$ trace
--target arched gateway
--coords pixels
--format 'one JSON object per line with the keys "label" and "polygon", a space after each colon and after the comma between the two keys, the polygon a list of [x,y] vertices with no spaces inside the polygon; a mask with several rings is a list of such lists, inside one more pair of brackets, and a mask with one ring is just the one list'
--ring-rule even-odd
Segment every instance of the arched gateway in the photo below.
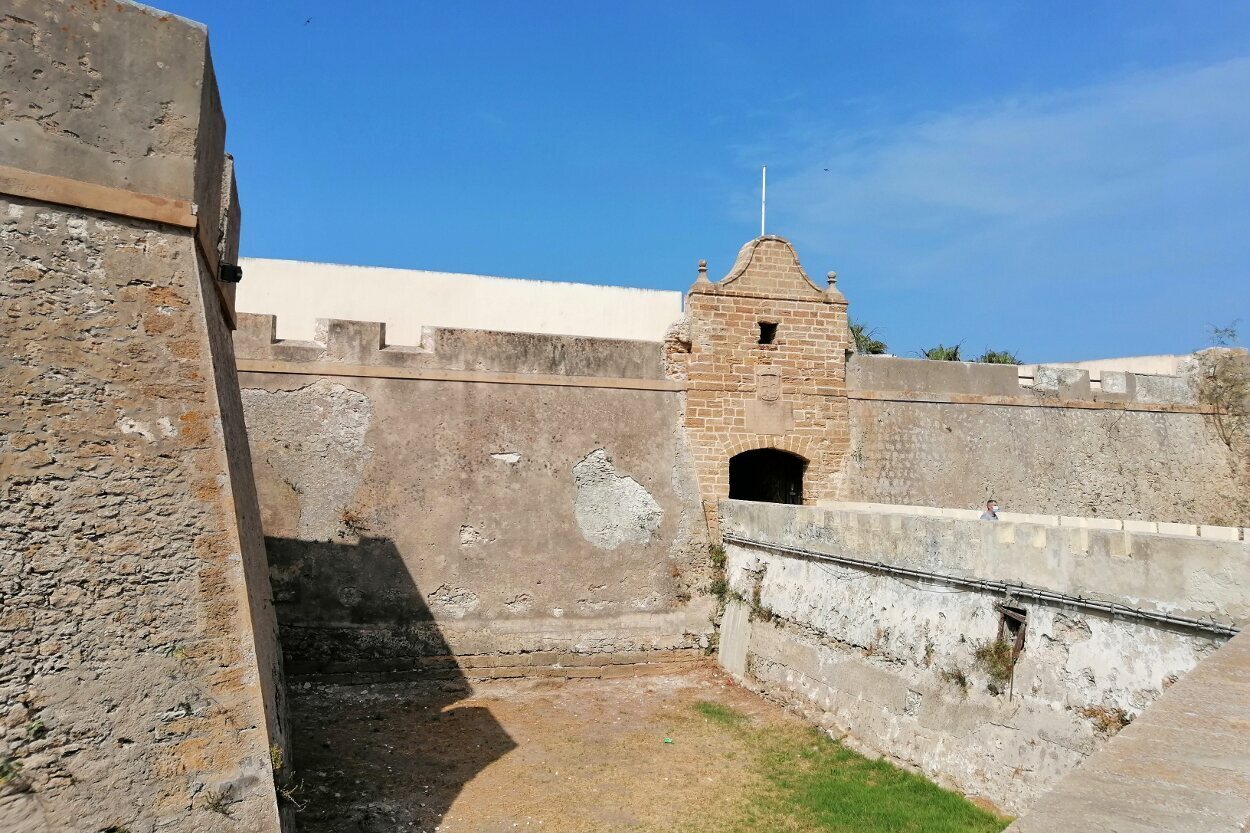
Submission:
{"label": "arched gateway", "polygon": [[740,453],[729,460],[729,498],[734,499],[789,504],[803,504],[803,477],[806,461],[797,455],[771,448],[763,448]]}

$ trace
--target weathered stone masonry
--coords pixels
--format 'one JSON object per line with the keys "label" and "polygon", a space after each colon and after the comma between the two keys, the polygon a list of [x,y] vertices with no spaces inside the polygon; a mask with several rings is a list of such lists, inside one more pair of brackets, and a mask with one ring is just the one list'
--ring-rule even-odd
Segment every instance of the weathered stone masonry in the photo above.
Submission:
{"label": "weathered stone masonry", "polygon": [[542,667],[554,673],[592,673],[587,666],[640,668],[700,659],[711,629],[711,600],[700,592],[707,582],[707,545],[687,447],[678,422],[680,389],[661,374],[659,343],[428,328],[419,346],[388,346],[380,323],[323,320],[318,342],[277,341],[273,317],[243,315],[236,336],[245,404],[288,668],[294,674],[358,680],[364,675],[515,675]]}
{"label": "weathered stone masonry", "polygon": [[[742,248],[730,273],[718,283],[710,283],[701,263],[699,279],[689,290],[685,317],[666,340],[665,353],[670,375],[686,382],[684,424],[693,449],[705,515],[710,527],[715,530],[716,501],[729,496],[729,461],[736,453],[773,447],[804,459],[804,502],[833,496],[833,476],[840,469],[848,440],[845,360],[850,344],[846,300],[831,282],[823,292],[808,278],[789,242],[772,236],[752,240]],[[761,343],[761,324],[776,326],[770,343]]]}
{"label": "weathered stone masonry", "polygon": [[[1044,367],[1038,379],[1023,387],[1014,367],[856,355],[848,364],[850,447],[836,490],[838,499],[971,509],[993,496],[1011,511],[1235,526],[1250,524],[1250,457],[1222,439],[1217,418],[1201,394],[1200,366],[1212,357],[1205,351],[1189,361],[1186,373],[1173,377],[1103,372],[1100,386],[1092,389],[1088,372]],[[1245,366],[1244,351],[1223,351],[1228,367]]]}
{"label": "weathered stone masonry", "polygon": [[280,703],[280,659],[229,335],[229,291],[215,280],[217,263],[236,256],[238,215],[204,28],[133,4],[69,4],[13,0],[0,24],[0,54],[9,88],[0,97],[0,229],[2,385],[0,404],[0,604],[0,830],[277,831],[280,826],[274,770],[288,756]]}
{"label": "weathered stone masonry", "polygon": [[[731,597],[721,629],[720,662],[747,686],[788,704],[858,747],[919,769],[940,783],[989,800],[1012,813],[1020,812],[1102,746],[1123,720],[1134,718],[1227,639],[1226,635],[1133,618],[1134,608],[1233,627],[1250,622],[1250,593],[1241,579],[1250,563],[1250,544],[1230,534],[1223,539],[1145,532],[904,514],[901,506],[866,509],[795,507],[731,501],[722,504],[724,532],[737,537],[727,547]],[[1024,591],[1011,599],[998,592],[831,563],[736,542],[737,538],[973,580],[1006,582],[1120,606],[1119,615],[1038,600]],[[1011,681],[993,678],[974,650],[998,636],[1001,616],[995,604],[1009,604],[1027,616],[1022,648]]]}
{"label": "weathered stone masonry", "polygon": [[[709,554],[735,454],[773,448],[804,460],[803,502],[845,498],[968,507],[993,494],[1021,512],[1125,516],[1113,524],[994,524],[916,516],[723,503],[726,525],[901,564],[954,567],[992,580],[1024,565],[1040,583],[1244,623],[1245,529],[1206,527],[1170,537],[1160,522],[1246,524],[1244,436],[1231,443],[1193,378],[1103,373],[1095,390],[1084,371],[1041,367],[1025,389],[1012,368],[848,356],[846,299],[811,283],[786,240],[768,236],[747,243],[724,281],[700,277],[666,343],[429,328],[414,346],[387,345],[381,325],[327,320],[313,342],[278,342],[272,318],[244,316],[234,342],[233,287],[217,278],[237,258],[239,209],[204,28],[132,3],[9,0],[0,27],[0,161],[0,349],[0,475],[0,831],[280,831],[279,787],[290,772],[273,588],[294,672],[334,679],[421,676],[626,676],[702,661],[715,614]],[[1028,610],[1033,636],[1007,704],[978,679],[958,693],[937,659],[969,663],[972,640],[994,633],[993,598],[974,590],[952,599],[883,575],[850,580],[814,564],[731,546],[722,660],[757,688],[953,785],[1020,808],[1102,741],[1088,715],[1140,710],[1214,646],[1203,636],[1036,605]],[[1095,758],[1124,774],[1140,756],[1132,750]],[[1248,806],[1242,778],[1220,811],[1230,817]],[[1205,757],[1237,714],[1192,748]],[[1212,678],[1244,677],[1237,653]],[[1206,724],[1191,691],[1177,708]],[[1163,718],[1150,731],[1181,732]]]}

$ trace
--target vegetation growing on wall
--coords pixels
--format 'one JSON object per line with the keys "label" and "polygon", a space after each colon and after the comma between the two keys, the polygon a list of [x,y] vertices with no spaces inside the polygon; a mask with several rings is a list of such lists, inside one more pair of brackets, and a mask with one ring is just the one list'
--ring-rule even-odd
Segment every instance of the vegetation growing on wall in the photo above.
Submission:
{"label": "vegetation growing on wall", "polygon": [[1125,709],[1118,707],[1109,707],[1097,705],[1085,707],[1079,710],[1080,714],[1091,721],[1099,732],[1107,736],[1114,735],[1130,723],[1132,719]]}
{"label": "vegetation growing on wall", "polygon": [[13,758],[6,758],[0,762],[0,787],[10,786],[18,782],[18,779],[22,769],[21,762]]}
{"label": "vegetation growing on wall", "polygon": [[753,622],[760,621],[771,623],[778,618],[777,614],[770,608],[762,603],[762,589],[766,570],[762,569],[755,574],[750,604],[749,620]]}
{"label": "vegetation growing on wall", "polygon": [[1012,351],[999,351],[987,349],[974,361],[981,363],[997,364],[1018,365],[1022,363],[1020,361]]}
{"label": "vegetation growing on wall", "polygon": [[957,664],[952,664],[938,670],[939,677],[945,682],[954,686],[966,695],[968,689],[970,685],[970,681],[965,670]]}
{"label": "vegetation growing on wall", "polygon": [[[726,561],[726,554],[722,545],[712,544],[709,548],[709,562],[712,569],[712,577],[707,590],[708,594],[716,597],[723,607],[729,592],[725,569]],[[719,611],[716,617],[719,618]]]}
{"label": "vegetation growing on wall", "polygon": [[1227,349],[1237,342],[1238,333],[1235,322],[1229,327],[1212,327],[1212,341],[1214,349],[1199,353],[1200,370],[1198,390],[1200,402],[1214,408],[1213,418],[1221,440],[1232,450],[1244,452],[1250,425],[1250,362],[1244,352]]}
{"label": "vegetation growing on wall", "polygon": [[992,639],[977,644],[974,648],[974,657],[977,667],[989,677],[991,688],[995,693],[1006,685],[1011,678],[1015,663],[1015,653],[1012,643],[1006,640]]}
{"label": "vegetation growing on wall", "polygon": [[961,361],[960,354],[961,344],[956,344],[952,346],[947,346],[940,343],[937,346],[926,349],[921,353],[924,359],[943,361]]}
{"label": "vegetation growing on wall", "polygon": [[727,557],[724,547],[718,544],[710,544],[708,548],[711,579],[705,592],[717,599],[717,604],[711,615],[712,630],[709,636],[705,652],[709,656],[715,655],[719,648],[720,626],[725,606],[730,596],[730,592],[726,572]]}
{"label": "vegetation growing on wall", "polygon": [[[921,354],[924,359],[942,361],[965,361],[961,357],[962,342],[949,346],[939,343],[937,346],[925,349]],[[972,361],[980,363],[1017,365],[1022,364],[1013,351],[986,349],[983,353]]]}

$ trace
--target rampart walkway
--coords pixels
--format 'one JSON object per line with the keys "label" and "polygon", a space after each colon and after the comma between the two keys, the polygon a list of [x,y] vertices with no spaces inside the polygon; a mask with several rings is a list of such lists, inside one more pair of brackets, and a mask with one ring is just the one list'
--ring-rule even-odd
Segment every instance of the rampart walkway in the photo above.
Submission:
{"label": "rampart walkway", "polygon": [[1235,638],[1185,676],[1137,719],[1039,800],[1036,808],[1007,829],[1016,833],[1052,833],[1058,831],[1113,833],[1240,833],[1250,829],[1250,636],[1249,632]]}

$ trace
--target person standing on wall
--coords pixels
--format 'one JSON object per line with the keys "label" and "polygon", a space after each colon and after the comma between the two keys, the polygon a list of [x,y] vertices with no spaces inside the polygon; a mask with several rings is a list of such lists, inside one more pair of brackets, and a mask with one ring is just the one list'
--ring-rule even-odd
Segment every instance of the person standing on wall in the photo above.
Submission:
{"label": "person standing on wall", "polygon": [[986,520],[995,521],[999,520],[998,513],[998,505],[996,500],[992,499],[987,501],[985,510],[980,516],[980,520]]}

